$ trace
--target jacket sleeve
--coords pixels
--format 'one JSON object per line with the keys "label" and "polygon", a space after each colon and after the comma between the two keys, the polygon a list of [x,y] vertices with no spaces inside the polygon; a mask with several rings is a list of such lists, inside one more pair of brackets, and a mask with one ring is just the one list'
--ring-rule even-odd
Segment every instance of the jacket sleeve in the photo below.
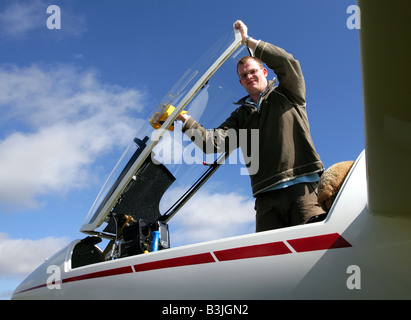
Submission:
{"label": "jacket sleeve", "polygon": [[290,54],[281,48],[269,43],[260,40],[255,50],[255,56],[265,63],[277,75],[279,83],[278,87],[281,92],[286,95],[289,100],[300,105],[305,105],[305,82],[299,62]]}
{"label": "jacket sleeve", "polygon": [[182,128],[183,133],[187,135],[204,153],[211,153],[230,152],[238,147],[238,124],[236,112],[235,110],[228,119],[217,128],[213,129],[206,129],[191,117],[186,120]]}

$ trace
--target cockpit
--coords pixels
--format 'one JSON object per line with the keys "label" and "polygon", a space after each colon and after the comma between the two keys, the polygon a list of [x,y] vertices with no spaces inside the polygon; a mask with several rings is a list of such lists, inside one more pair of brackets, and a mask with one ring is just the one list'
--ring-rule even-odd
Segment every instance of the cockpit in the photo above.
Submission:
{"label": "cockpit", "polygon": [[[219,153],[205,153],[188,137],[182,133],[180,121],[175,121],[180,112],[186,111],[206,128],[218,127],[234,109],[233,103],[244,95],[242,88],[235,85],[238,80],[236,66],[239,57],[251,53],[245,51],[245,47],[240,47],[241,38],[237,31],[230,29],[199,61],[196,65],[188,70],[143,123],[136,138],[128,146],[106,181],[91,208],[80,230],[89,236],[73,246],[71,262],[73,268],[95,263],[163,250],[171,247],[169,222],[190,200],[203,186],[210,177],[222,166],[236,165],[238,175],[247,175],[246,162],[242,153],[235,148]],[[165,121],[159,122],[157,117],[167,110],[173,110]],[[103,251],[97,245],[104,238],[108,243]],[[254,220],[254,213],[251,207],[249,214]],[[325,216],[315,218],[320,222]],[[157,122],[157,127],[152,125]]]}
{"label": "cockpit", "polygon": [[[181,125],[175,119],[179,112],[186,110],[196,119],[206,126],[212,127],[218,126],[233,110],[232,103],[245,94],[236,83],[236,63],[240,54],[244,55],[248,54],[240,44],[241,38],[237,32],[230,28],[209,51],[204,54],[193,67],[187,71],[148,117],[139,130],[138,135],[130,144],[123,154],[106,181],[91,208],[80,230],[89,236],[77,244],[73,250],[72,266],[77,267],[83,265],[166,249],[171,246],[168,222],[190,199],[222,164],[227,162],[228,153],[206,154],[181,132]],[[175,106],[175,112],[157,129],[149,125],[151,120],[169,106]],[[96,245],[102,238],[109,241],[105,249],[100,251]],[[235,164],[241,165],[242,157],[235,154]]]}

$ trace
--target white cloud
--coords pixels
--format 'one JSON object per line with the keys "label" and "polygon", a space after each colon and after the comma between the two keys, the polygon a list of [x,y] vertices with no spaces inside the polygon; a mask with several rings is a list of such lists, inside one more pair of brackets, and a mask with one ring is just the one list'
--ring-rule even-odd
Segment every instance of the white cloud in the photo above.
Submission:
{"label": "white cloud", "polygon": [[171,242],[172,246],[177,246],[181,244],[187,244],[219,239],[237,235],[252,233],[255,231],[255,219],[254,200],[235,192],[229,193],[213,193],[203,189],[190,199],[186,204],[170,221],[171,236]]}
{"label": "white cloud", "polygon": [[0,233],[0,278],[14,276],[22,277],[27,275],[36,269],[45,260],[64,247],[70,241],[66,238],[60,238],[48,237],[36,240],[22,239],[10,239],[8,235],[4,233]]}
{"label": "white cloud", "polygon": [[[26,38],[32,31],[49,31],[46,24],[47,20],[51,15],[46,13],[47,7],[52,4],[42,0],[18,1],[12,1],[2,0],[2,6],[0,14],[0,28],[2,37],[17,39]],[[61,29],[56,32],[48,33],[49,35],[53,34],[53,36],[60,35],[80,36],[86,29],[86,25],[84,15],[80,13],[72,11],[69,4],[65,4],[65,6],[61,8],[61,20],[62,22]]]}
{"label": "white cloud", "polygon": [[21,3],[13,2],[8,6],[2,10],[2,13],[0,13],[0,25],[5,35],[15,37],[19,37],[24,35],[31,30],[38,27],[42,22],[41,16],[40,12],[45,12],[44,7],[42,5],[42,1],[28,1]]}
{"label": "white cloud", "polygon": [[66,191],[83,185],[91,177],[87,167],[100,157],[117,147],[124,148],[134,136],[141,121],[137,117],[143,108],[144,93],[135,90],[101,83],[96,73],[90,70],[84,71],[65,65],[44,66],[34,65],[28,67],[0,66],[0,129],[0,203],[16,204],[35,208],[38,204],[35,196],[53,191]]}

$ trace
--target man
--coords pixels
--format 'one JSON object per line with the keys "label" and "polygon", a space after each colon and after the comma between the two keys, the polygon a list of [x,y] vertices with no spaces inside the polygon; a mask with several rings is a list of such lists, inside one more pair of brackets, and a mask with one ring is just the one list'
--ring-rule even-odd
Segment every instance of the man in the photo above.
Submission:
{"label": "man", "polygon": [[[317,201],[316,191],[319,175],[323,172],[324,168],[319,156],[316,152],[311,137],[306,113],[305,92],[305,85],[299,62],[293,56],[282,49],[263,41],[258,41],[248,36],[248,29],[242,21],[236,21],[235,26],[240,32],[244,44],[254,51],[257,58],[245,57],[240,59],[237,66],[240,83],[249,94],[237,102],[239,106],[224,123],[215,129],[205,129],[189,115],[183,114],[179,115],[178,119],[184,122],[182,130],[186,134],[190,136],[200,135],[202,142],[194,141],[205,149],[206,144],[226,139],[228,130],[236,131],[258,129],[259,135],[259,142],[258,155],[254,155],[251,161],[259,161],[258,172],[250,175],[253,195],[256,199],[255,205],[256,215],[256,228],[257,232],[305,223],[310,217],[323,213]],[[267,80],[267,69],[263,67],[262,61],[276,73],[280,84],[274,88],[274,82]],[[242,151],[251,149],[246,145],[242,145]],[[240,145],[250,143],[239,141]]]}

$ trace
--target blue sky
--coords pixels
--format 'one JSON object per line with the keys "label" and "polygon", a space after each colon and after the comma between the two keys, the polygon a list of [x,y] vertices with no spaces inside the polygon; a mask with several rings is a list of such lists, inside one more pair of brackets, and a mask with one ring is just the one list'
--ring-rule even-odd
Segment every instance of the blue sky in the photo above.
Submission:
{"label": "blue sky", "polygon": [[[339,161],[355,160],[364,147],[361,82],[358,31],[347,29],[347,7],[356,4],[354,0],[324,0],[250,1],[144,0],[123,0],[119,2],[104,0],[76,0],[70,1],[48,0],[17,1],[1,0],[0,6],[0,298],[7,298],[22,279],[46,258],[70,241],[83,236],[78,230],[104,181],[134,135],[143,115],[150,113],[186,69],[224,32],[239,18],[246,23],[251,36],[276,44],[292,54],[300,61],[306,81],[308,115],[314,142],[326,168]],[[206,202],[211,204],[207,211],[227,203],[241,212],[233,224],[235,233],[253,232],[254,212],[248,176],[237,176],[235,190],[227,188],[209,188],[190,204],[194,207]],[[207,217],[179,215],[172,227],[177,244],[191,243],[201,233],[201,241],[231,235],[217,225],[233,222],[234,215],[220,221],[221,215]],[[61,12],[61,29],[49,30],[45,24],[50,15],[45,12],[50,5],[59,5]],[[214,179],[227,187],[234,174],[220,170]],[[233,80],[233,86],[239,86],[238,82]]]}

